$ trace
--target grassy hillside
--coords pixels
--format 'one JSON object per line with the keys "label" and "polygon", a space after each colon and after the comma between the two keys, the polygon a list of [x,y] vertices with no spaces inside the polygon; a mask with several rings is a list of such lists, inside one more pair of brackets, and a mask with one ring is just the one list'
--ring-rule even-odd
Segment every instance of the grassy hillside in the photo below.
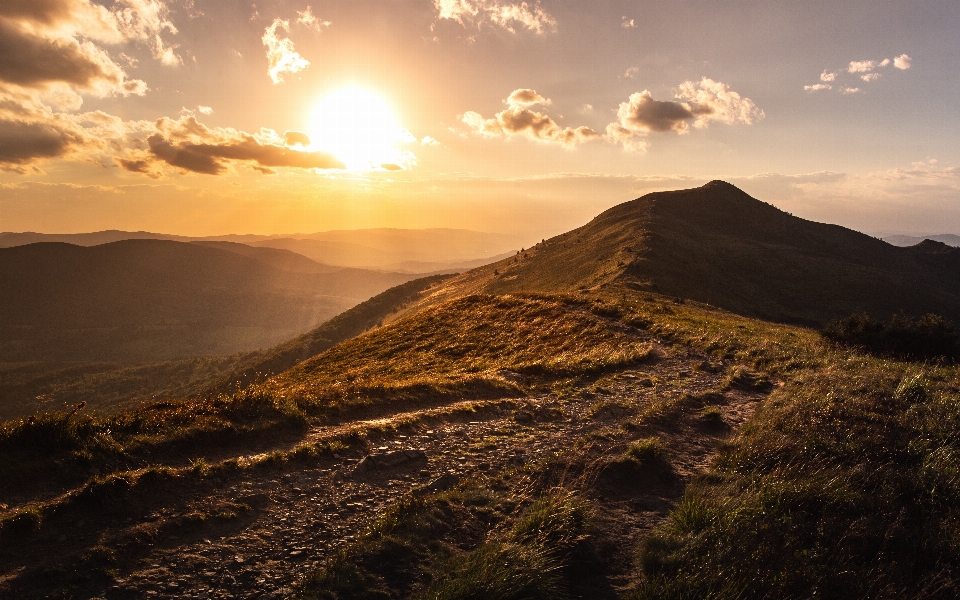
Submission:
{"label": "grassy hillside", "polygon": [[[216,399],[155,405],[104,420],[77,414],[5,423],[0,439],[5,481],[18,482],[49,464],[74,477],[93,471],[102,473],[74,496],[5,515],[0,531],[27,531],[28,515],[37,534],[16,533],[16,541],[56,535],[57,514],[80,515],[93,497],[98,510],[144,497],[160,477],[169,492],[259,475],[277,481],[314,460],[336,465],[336,458],[312,458],[307,445],[260,467],[209,458],[243,443],[263,432],[300,432],[305,440],[316,424],[346,422],[345,436],[358,436],[359,420],[389,407],[434,406],[467,398],[554,394],[567,412],[582,411],[605,426],[517,470],[474,475],[452,491],[407,497],[317,570],[301,590],[305,598],[331,598],[334,591],[354,598],[461,597],[465,590],[490,591],[490,569],[506,559],[509,577],[528,595],[503,597],[562,597],[586,578],[608,598],[617,598],[604,579],[611,570],[633,569],[620,598],[906,597],[950,598],[960,577],[956,432],[960,403],[960,371],[954,366],[887,361],[835,346],[811,330],[747,318],[701,305],[612,285],[599,292],[569,295],[468,296],[427,310],[343,343],[256,388]],[[766,377],[777,383],[750,423],[722,446],[711,470],[693,481],[666,521],[623,552],[637,558],[633,566],[603,562],[628,516],[650,514],[644,490],[682,467],[648,432],[701,414],[702,424],[684,434],[687,444],[704,443],[714,412],[735,390],[761,387]],[[690,371],[657,371],[659,362],[690,355],[709,356],[724,384],[705,394],[683,393]],[[640,418],[624,421],[602,415],[626,410],[628,400],[618,396],[617,387],[640,368],[659,374]],[[512,435],[505,428],[471,442],[475,448],[502,448],[514,434],[532,446],[556,424],[532,422]],[[123,558],[90,555],[84,564],[127,569]],[[611,488],[606,475],[625,469],[640,483]],[[411,422],[400,437],[420,437],[431,424]],[[186,453],[195,463],[163,472]],[[606,519],[600,507],[619,510],[615,520]],[[151,466],[147,471],[123,471],[134,466]],[[665,349],[651,354],[654,339]],[[365,451],[376,453],[376,436]]]}
{"label": "grassy hillside", "polygon": [[653,193],[607,210],[583,227],[542,242],[509,259],[470,271],[453,280],[424,304],[472,293],[494,293],[572,291],[623,282],[639,289],[693,299],[743,314],[776,321],[818,325],[860,311],[884,320],[900,310],[916,315],[933,312],[960,322],[960,250],[932,241],[904,249],[842,227],[806,221],[753,198],[728,183],[716,181],[696,189]]}
{"label": "grassy hillside", "polygon": [[417,299],[423,291],[443,280],[448,276],[433,276],[415,280],[392,288],[340,314],[311,331],[269,349],[227,356],[194,358],[141,365],[125,365],[113,363],[58,363],[44,362],[6,363],[0,366],[0,419],[10,419],[35,413],[58,411],[83,402],[87,404],[86,411],[107,414],[119,412],[134,405],[170,398],[187,398],[236,391],[288,369],[300,362],[380,324],[382,320]]}
{"label": "grassy hillside", "polygon": [[[44,243],[0,249],[0,361],[104,361],[134,363],[201,355],[227,354],[270,346],[306,331],[351,306],[390,287],[413,279],[412,275],[345,269],[325,273],[284,270],[252,256],[201,245],[159,240],[129,240],[84,248],[60,243]],[[285,263],[302,262],[283,256]]]}

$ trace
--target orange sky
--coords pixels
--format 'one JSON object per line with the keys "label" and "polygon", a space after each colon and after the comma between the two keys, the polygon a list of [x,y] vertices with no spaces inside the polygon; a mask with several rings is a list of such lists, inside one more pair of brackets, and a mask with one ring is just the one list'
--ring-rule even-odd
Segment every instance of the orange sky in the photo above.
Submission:
{"label": "orange sky", "polygon": [[804,2],[613,2],[597,4],[482,0],[365,0],[361,2],[216,2],[212,0],[16,0],[0,5],[0,231],[77,232],[115,228],[196,235],[299,232],[362,227],[457,227],[542,237],[577,226],[607,207],[650,191],[692,186],[723,178],[766,201],[804,217],[871,231],[960,232],[960,124],[955,113],[959,46],[953,27],[960,13],[956,2],[841,2],[812,9]]}

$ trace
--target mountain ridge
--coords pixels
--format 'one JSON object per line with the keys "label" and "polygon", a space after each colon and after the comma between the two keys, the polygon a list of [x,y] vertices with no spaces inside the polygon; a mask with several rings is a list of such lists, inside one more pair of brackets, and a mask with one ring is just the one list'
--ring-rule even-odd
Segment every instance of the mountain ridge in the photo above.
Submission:
{"label": "mountain ridge", "polygon": [[960,323],[960,250],[933,241],[904,249],[844,227],[804,220],[752,197],[728,182],[712,181],[698,188],[648,194],[608,209],[583,226],[544,241],[508,259],[480,267],[450,280],[420,304],[429,304],[471,293],[570,292],[616,284],[702,302],[741,314],[776,321],[818,326],[854,312],[864,312],[883,319],[901,310],[914,314],[935,312]]}

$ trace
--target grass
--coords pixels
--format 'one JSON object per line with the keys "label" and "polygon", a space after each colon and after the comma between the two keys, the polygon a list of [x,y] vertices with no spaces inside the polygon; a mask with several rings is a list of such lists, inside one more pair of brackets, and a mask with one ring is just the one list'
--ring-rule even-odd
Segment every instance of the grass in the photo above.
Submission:
{"label": "grass", "polygon": [[516,385],[498,373],[503,370],[522,374],[534,382],[576,376],[593,375],[639,363],[650,356],[651,345],[630,333],[612,328],[607,320],[590,311],[589,306],[571,298],[539,296],[468,296],[428,310],[392,325],[349,341],[298,366],[271,382],[271,388],[313,403],[349,403],[352,397],[398,398],[442,392],[462,393],[462,387],[485,388],[492,394],[518,393]]}
{"label": "grass", "polygon": [[[960,374],[957,367],[887,360],[829,344],[813,332],[713,313],[691,303],[651,318],[651,328],[721,356],[740,358],[759,371],[731,371],[726,386],[749,388],[764,384],[764,377],[777,376],[784,381],[735,440],[725,445],[712,472],[691,484],[684,499],[665,526],[641,545],[638,562],[644,581],[635,598],[888,597],[923,598],[954,597],[960,580],[960,519],[960,437]],[[648,305],[638,311],[651,316]]]}
{"label": "grass", "polygon": [[447,492],[406,498],[389,510],[360,538],[342,551],[332,561],[309,577],[297,596],[302,599],[365,598],[415,598],[419,600],[460,600],[492,598],[502,600],[549,599],[566,597],[571,584],[565,571],[578,547],[585,539],[589,511],[584,503],[568,493],[559,492],[545,495],[522,509],[517,508],[523,502],[497,482],[470,480]]}

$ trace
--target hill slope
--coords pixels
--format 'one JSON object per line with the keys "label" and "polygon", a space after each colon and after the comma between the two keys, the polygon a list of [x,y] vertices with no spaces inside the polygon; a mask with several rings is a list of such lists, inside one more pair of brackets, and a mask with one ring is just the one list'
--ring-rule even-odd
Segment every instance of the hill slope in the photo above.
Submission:
{"label": "hill slope", "polygon": [[640,289],[697,300],[740,313],[775,321],[818,324],[855,312],[866,312],[883,319],[900,310],[915,314],[935,312],[960,322],[960,250],[932,241],[903,249],[846,228],[803,220],[755,199],[728,183],[715,181],[696,189],[653,193],[609,209],[584,226],[536,245],[513,257],[466,273],[450,282],[425,302],[431,303],[469,293],[553,292],[592,288],[618,282]]}
{"label": "hill slope", "polygon": [[144,362],[199,355],[226,354],[270,346],[304,332],[361,301],[395,285],[411,280],[413,275],[348,269],[322,273],[297,272],[278,268],[258,259],[218,248],[172,241],[150,240],[127,240],[86,248],[62,243],[39,243],[0,250],[0,361],[62,360]]}
{"label": "hill slope", "polygon": [[43,362],[0,364],[0,421],[87,402],[87,411],[107,414],[118,412],[128,403],[171,398],[188,398],[233,391],[281,372],[345,340],[378,325],[386,317],[418,298],[422,292],[449,276],[432,276],[411,281],[392,288],[349,309],[305,334],[266,350],[223,356],[191,358],[140,365],[109,363],[59,363]]}

